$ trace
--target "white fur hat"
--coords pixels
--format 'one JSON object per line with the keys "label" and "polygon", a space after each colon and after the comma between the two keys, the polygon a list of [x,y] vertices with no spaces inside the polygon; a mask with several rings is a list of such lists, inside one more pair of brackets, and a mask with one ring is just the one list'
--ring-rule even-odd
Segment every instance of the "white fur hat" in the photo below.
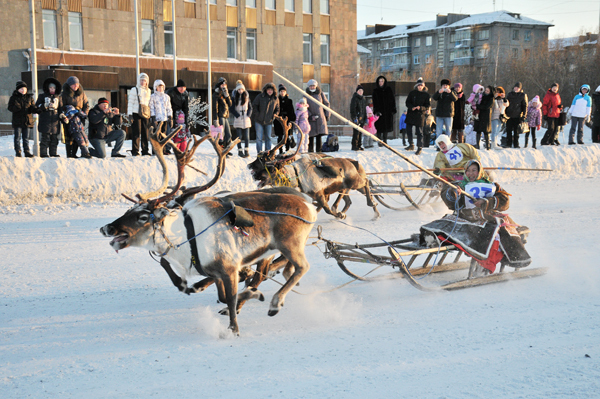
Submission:
{"label": "white fur hat", "polygon": [[440,136],[436,138],[435,142],[438,146],[439,148],[439,143],[443,142],[445,143],[448,150],[452,148],[455,145],[451,142],[450,137],[444,134],[441,134]]}

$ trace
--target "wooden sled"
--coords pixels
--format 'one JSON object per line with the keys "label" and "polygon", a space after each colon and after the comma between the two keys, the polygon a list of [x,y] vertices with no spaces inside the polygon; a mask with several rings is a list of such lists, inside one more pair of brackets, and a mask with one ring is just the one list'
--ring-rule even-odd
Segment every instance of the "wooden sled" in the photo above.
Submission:
{"label": "wooden sled", "polygon": [[[423,178],[418,185],[405,185],[401,183],[398,185],[382,185],[371,179],[370,181],[371,187],[371,191],[376,200],[384,206],[390,209],[401,211],[420,209],[422,205],[430,204],[441,201],[439,197],[441,189],[438,183],[435,179],[427,178]],[[404,197],[410,205],[404,206],[393,198],[396,196]]]}

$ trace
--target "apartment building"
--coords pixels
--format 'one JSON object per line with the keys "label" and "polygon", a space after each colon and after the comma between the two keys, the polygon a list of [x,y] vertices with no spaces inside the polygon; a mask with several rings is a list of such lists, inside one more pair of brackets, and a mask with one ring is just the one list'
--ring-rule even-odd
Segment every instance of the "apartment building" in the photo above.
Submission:
{"label": "apartment building", "polygon": [[[202,0],[35,0],[35,21],[37,33],[37,64],[39,88],[46,77],[53,76],[63,83],[69,75],[77,75],[91,100],[106,96],[115,105],[125,110],[127,91],[136,84],[135,67],[136,60],[134,10],[136,1],[139,21],[138,32],[140,39],[140,70],[149,74],[151,81],[162,78],[168,86],[174,85],[172,53],[176,52],[178,77],[185,81],[191,95],[205,98],[208,92],[207,33],[207,13],[210,20],[212,83],[220,76],[226,77],[232,87],[239,78],[254,95],[268,82],[282,83],[272,75],[275,70],[302,88],[312,77],[320,82],[334,107],[344,110],[355,88],[358,63],[356,44],[356,3],[351,0],[209,0],[209,6]],[[0,49],[0,102],[6,104],[17,80],[24,79],[30,82],[30,17],[28,0],[0,0],[3,11],[2,22],[3,43]],[[0,108],[0,122],[11,121],[5,106]],[[289,95],[296,100],[301,95],[288,88]]]}

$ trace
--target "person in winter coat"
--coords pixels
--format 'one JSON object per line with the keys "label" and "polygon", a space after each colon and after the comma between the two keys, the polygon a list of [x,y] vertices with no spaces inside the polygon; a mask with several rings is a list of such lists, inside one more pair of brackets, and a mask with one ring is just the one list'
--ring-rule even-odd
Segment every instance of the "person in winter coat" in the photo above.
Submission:
{"label": "person in winter coat", "polygon": [[263,141],[265,145],[265,151],[271,150],[271,134],[274,120],[276,115],[279,115],[280,109],[279,102],[275,86],[273,83],[267,83],[260,94],[256,96],[252,104],[252,120],[254,121],[256,133],[256,141],[257,153],[263,152]]}
{"label": "person in winter coat", "polygon": [[181,78],[177,82],[177,86],[171,88],[166,92],[170,99],[172,109],[174,117],[180,110],[185,116],[185,124],[189,123],[188,122],[189,106],[189,94],[186,89],[186,84]]}
{"label": "person in winter coat", "polygon": [[28,94],[28,88],[26,83],[22,81],[17,81],[15,90],[11,96],[8,103],[8,109],[12,114],[12,125],[14,132],[14,145],[16,157],[22,157],[20,140],[22,139],[24,153],[26,157],[33,157],[29,145],[29,129],[33,127],[33,119],[32,114],[37,112],[34,99],[32,94]]}
{"label": "person in winter coat", "polygon": [[519,136],[519,125],[526,120],[527,114],[528,99],[526,94],[522,90],[522,86],[521,82],[517,82],[514,86],[513,90],[506,97],[509,103],[505,110],[505,114],[508,118],[506,125],[506,131],[507,135],[506,148],[520,148],[518,140]]}
{"label": "person in winter coat", "polygon": [[417,148],[416,155],[420,155],[423,145],[423,127],[427,116],[427,112],[431,105],[430,97],[425,86],[423,79],[419,78],[413,90],[408,95],[405,104],[407,108],[406,125],[409,146],[404,149],[408,151],[413,151],[415,148],[413,144],[413,129],[416,133],[417,139]]}
{"label": "person in winter coat", "polygon": [[[149,104],[152,125],[155,131],[160,124],[160,132],[166,135],[173,125],[173,112],[170,101],[170,96],[165,93],[165,85],[163,81],[158,79],[153,83],[154,92],[151,96]],[[163,150],[165,154],[170,154],[169,144]]]}
{"label": "person in winter coat", "polygon": [[[283,118],[288,118],[288,124],[295,122],[296,118],[295,114],[295,110],[293,102],[288,96],[286,87],[282,84],[278,85],[279,95],[278,97],[280,109],[279,116]],[[283,139],[284,133],[283,126],[278,122],[274,122],[274,130],[279,142]],[[288,140],[285,145],[285,151],[288,151],[290,148],[290,141],[288,136]],[[283,153],[283,146],[279,150],[280,153]],[[287,134],[291,134],[292,130],[291,131]]]}
{"label": "person in winter coat", "polygon": [[93,158],[88,149],[89,141],[85,131],[83,120],[86,116],[83,112],[75,108],[71,104],[64,107],[67,125],[69,131],[69,135],[73,141],[73,143],[79,147],[81,151],[81,158]]}
{"label": "person in winter coat", "polygon": [[[330,112],[324,109],[316,103],[312,101],[308,101],[309,109],[309,121],[311,128],[309,135],[309,152],[321,152],[322,142],[322,135],[327,137],[328,133],[327,121],[328,122],[330,116]],[[330,104],[327,98],[318,85],[317,81],[315,79],[311,79],[308,83],[305,96],[309,96],[321,103],[329,107]]]}
{"label": "person in winter coat", "polygon": [[[355,92],[352,97],[350,105],[350,113],[351,119],[357,126],[363,127],[366,122],[366,100],[363,95],[364,94],[364,90],[362,86],[358,85]],[[362,134],[358,129],[353,129],[353,133],[351,145],[351,150],[356,151],[363,151],[364,149],[362,142]]]}
{"label": "person in winter coat", "polygon": [[559,127],[557,123],[560,116],[561,111],[563,108],[559,91],[559,83],[553,83],[550,89],[546,93],[543,100],[542,109],[542,113],[547,122],[547,130],[540,143],[540,145],[559,145],[558,139]]}
{"label": "person in winter coat", "polygon": [[592,95],[593,112],[592,110],[592,143],[600,143],[600,84]]}
{"label": "person in winter coat", "polygon": [[434,161],[434,173],[451,181],[459,181],[463,179],[464,175],[463,171],[445,171],[441,169],[454,168],[464,168],[470,160],[476,160],[480,161],[480,156],[478,150],[470,144],[464,143],[455,144],[451,142],[449,137],[445,135],[439,135],[436,140],[436,144],[440,149]]}
{"label": "person in winter coat", "polygon": [[[366,109],[367,122],[364,129],[373,135],[377,136],[377,131],[375,126],[375,122],[379,119],[379,116],[373,113],[373,106],[371,98]],[[364,144],[365,148],[372,148],[374,141],[370,136],[364,138]]]}
{"label": "person in winter coat", "polygon": [[251,121],[251,117],[253,112],[252,105],[249,94],[246,90],[245,87],[241,81],[238,82],[235,89],[232,102],[233,104],[230,110],[234,117],[234,121],[233,125],[236,130],[237,135],[244,143],[244,150],[242,150],[242,142],[238,143],[238,156],[245,158],[249,157],[249,130],[252,124]]}
{"label": "person in winter coat", "polygon": [[437,130],[436,134],[439,135],[445,132],[445,134],[450,136],[452,128],[452,120],[454,116],[454,104],[458,97],[458,96],[451,86],[450,80],[446,79],[442,79],[441,84],[441,88],[433,94],[432,99],[437,101],[436,114],[436,126]]}
{"label": "person in winter coat", "polygon": [[465,101],[471,106],[473,117],[474,115],[474,119],[477,119],[479,113],[477,110],[477,104],[481,101],[482,95],[483,97],[484,88],[481,84],[476,84],[473,86],[473,90],[469,98]]}
{"label": "person in winter coat", "polygon": [[590,120],[591,116],[592,100],[589,94],[590,86],[586,84],[581,86],[578,96],[576,95],[569,110],[569,114],[571,115],[571,127],[569,137],[569,145],[575,145],[575,132],[577,129],[577,144],[583,144],[583,127],[585,122]]}
{"label": "person in winter coat", "polygon": [[529,135],[531,134],[532,142],[532,148],[536,149],[536,129],[538,132],[541,127],[542,117],[541,109],[542,105],[539,96],[535,96],[529,103],[528,107],[527,116],[528,125],[531,130],[525,134],[525,143],[524,148],[527,148],[528,144]]}
{"label": "person in winter coat", "polygon": [[[213,125],[216,127],[222,126],[224,134],[223,137],[223,147],[227,147],[232,139],[231,129],[228,118],[229,118],[229,111],[232,106],[232,101],[227,86],[227,82],[224,77],[220,77],[216,83],[212,99],[212,117],[214,118]],[[226,155],[230,157],[230,154]]]}
{"label": "person in winter coat", "polygon": [[506,108],[509,104],[507,99],[505,97],[505,90],[499,85],[496,89],[496,95],[493,106],[492,111],[492,128],[491,143],[492,141],[491,149],[498,149],[498,136],[500,132],[503,121],[499,118],[505,117],[504,113]]}
{"label": "person in winter coat", "polygon": [[402,137],[403,142],[403,146],[406,146],[406,120],[407,110],[404,110],[401,116],[400,115],[399,127],[399,131]]}
{"label": "person in winter coat", "polygon": [[[110,107],[108,99],[104,98],[100,98],[97,105],[89,111],[89,140],[93,148],[90,148],[90,154],[95,157],[102,158],[106,158],[106,143],[115,142],[110,155],[114,158],[122,158],[126,156],[119,152],[123,145],[125,138],[125,132],[120,129],[122,122],[122,118],[119,112],[119,109]],[[113,130],[113,126],[119,127]]]}
{"label": "person in winter coat", "polygon": [[150,155],[148,144],[150,123],[150,113],[148,108],[148,114],[144,116],[145,107],[149,107],[151,96],[151,91],[148,86],[149,84],[149,76],[145,73],[139,73],[137,85],[130,90],[128,96],[128,107],[127,114],[131,117],[132,123],[132,127],[131,131],[132,135],[132,156],[140,156],[140,143],[141,145],[141,155],[146,156]]}
{"label": "person in winter coat", "polygon": [[61,91],[61,83],[56,79],[51,77],[46,79],[43,84],[43,93],[39,95],[36,104],[37,109],[40,115],[38,129],[40,133],[40,157],[44,158],[51,157],[59,157],[57,150],[61,130],[60,117],[63,109],[62,99],[60,95]]}
{"label": "person in winter coat", "polygon": [[[84,123],[90,108],[87,96],[83,88],[80,84],[79,79],[75,76],[70,76],[63,85],[61,94],[63,106],[63,108],[69,105],[73,106],[77,110],[81,111],[81,115],[82,123]],[[66,132],[70,131],[64,126],[65,132],[65,144],[67,157],[72,158],[76,158],[77,151],[79,147],[77,143],[72,140]]]}
{"label": "person in winter coat", "polygon": [[387,139],[388,133],[393,131],[394,127],[394,116],[397,112],[395,95],[393,89],[387,85],[387,79],[382,75],[376,79],[376,87],[373,91],[372,95],[373,103],[373,110],[375,114],[379,114],[380,117],[376,123],[376,127],[378,136],[384,143],[387,143]]}
{"label": "person in winter coat", "polygon": [[463,87],[461,83],[454,83],[454,91],[457,95],[457,99],[454,103],[454,116],[452,120],[452,124],[451,141],[454,143],[464,143],[465,113],[465,108],[466,98],[463,91]]}
{"label": "person in winter coat", "polygon": [[491,130],[491,124],[492,106],[493,108],[495,89],[491,86],[487,86],[485,89],[480,101],[476,106],[476,108],[479,112],[479,116],[473,125],[476,132],[477,142],[475,148],[479,149],[482,134],[486,143],[486,150],[491,150],[491,144],[490,136]]}
{"label": "person in winter coat", "polygon": [[309,106],[305,97],[303,97],[296,105],[296,109],[295,113],[296,118],[296,122],[300,130],[298,133],[297,140],[299,147],[299,152],[303,154],[308,152],[309,135],[311,128],[308,118],[309,118],[308,108]]}

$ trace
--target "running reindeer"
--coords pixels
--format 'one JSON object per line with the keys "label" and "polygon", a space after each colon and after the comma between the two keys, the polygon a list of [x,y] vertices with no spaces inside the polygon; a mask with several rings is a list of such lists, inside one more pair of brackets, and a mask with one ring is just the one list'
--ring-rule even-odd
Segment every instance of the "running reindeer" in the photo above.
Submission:
{"label": "running reindeer", "polygon": [[[370,184],[363,167],[355,160],[347,158],[336,158],[321,154],[308,154],[304,156],[298,156],[297,153],[287,158],[276,159],[275,154],[286,142],[288,133],[291,128],[291,124],[287,124],[287,119],[275,117],[284,126],[284,138],[271,150],[258,154],[257,159],[248,165],[254,180],[258,181],[258,188],[268,185],[275,186],[286,186],[296,188],[311,197],[317,206],[317,212],[321,209],[337,218],[343,219],[352,202],[348,194],[352,190],[356,190],[366,196],[367,205],[373,208],[376,219],[380,217],[377,206],[371,193]],[[330,195],[339,194],[332,207],[329,207],[328,202]],[[336,209],[343,198],[345,205],[341,212]]]}
{"label": "running reindeer", "polygon": [[[170,140],[173,134],[160,140],[152,133],[151,142],[163,168],[163,184],[159,189],[149,193],[137,194],[136,199],[125,197],[137,204],[121,217],[100,229],[104,236],[113,238],[109,245],[117,251],[130,247],[142,247],[161,256],[161,263],[175,284],[185,293],[198,292],[214,281],[221,302],[226,303],[230,320],[229,328],[235,333],[239,333],[237,320],[238,302],[237,290],[240,277],[249,266],[259,262],[264,271],[269,268],[269,261],[274,254],[281,253],[284,259],[276,264],[280,267],[286,264],[288,269],[293,271],[284,285],[272,298],[268,313],[270,317],[276,315],[283,305],[287,294],[295,286],[310,267],[304,253],[304,248],[313,224],[317,218],[317,212],[306,196],[290,188],[282,188],[231,194],[223,197],[207,197],[192,199],[194,195],[207,190],[215,184],[224,172],[226,154],[237,144],[237,140],[224,150],[208,135],[199,140],[194,137],[194,144],[186,152],[176,151],[178,174],[177,185],[167,194],[162,195],[167,187],[168,173],[167,166],[162,155],[162,149]],[[184,176],[184,168],[190,162],[197,147],[208,138],[218,155],[216,171],[213,179],[204,185],[180,190]],[[199,276],[209,277],[191,287],[187,287],[187,279]],[[241,300],[246,300],[259,294],[254,286],[249,295]]]}

